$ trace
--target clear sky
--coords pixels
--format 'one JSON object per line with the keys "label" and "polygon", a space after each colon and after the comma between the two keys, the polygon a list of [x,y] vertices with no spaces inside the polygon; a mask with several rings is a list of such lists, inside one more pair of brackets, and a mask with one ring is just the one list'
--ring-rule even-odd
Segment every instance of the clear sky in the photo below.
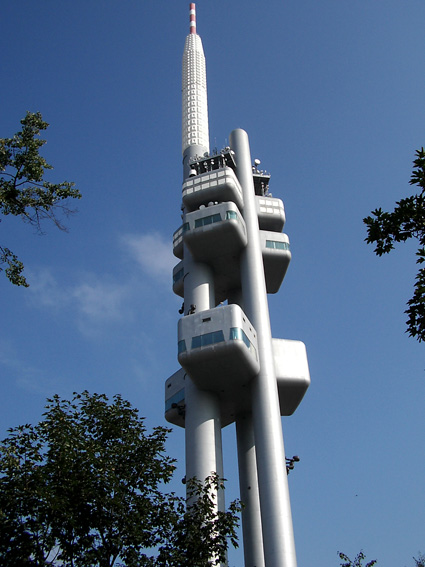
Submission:
{"label": "clear sky", "polygon": [[[249,134],[253,154],[272,175],[270,191],[284,202],[293,259],[280,292],[270,300],[273,336],[301,340],[307,345],[312,384],[296,414],[283,420],[286,454],[302,458],[289,478],[299,567],[339,565],[337,550],[354,556],[360,549],[384,567],[413,567],[412,556],[425,549],[424,346],[405,335],[405,302],[411,297],[416,269],[413,243],[402,245],[388,257],[378,259],[366,243],[362,218],[378,205],[388,210],[411,190],[408,184],[415,150],[424,145],[425,93],[425,3],[421,0],[294,0],[197,2],[198,26],[207,59],[211,148],[227,146],[229,131],[242,126]],[[0,24],[2,80],[0,138],[15,134],[26,111],[40,111],[49,124],[44,155],[55,168],[50,179],[75,181],[83,196],[65,234],[46,224],[44,237],[14,218],[1,220],[0,243],[14,250],[25,264],[30,289],[16,288],[0,277],[0,430],[3,437],[10,426],[40,420],[45,398],[56,393],[69,398],[74,390],[123,395],[146,416],[148,427],[163,424],[164,380],[177,369],[177,321],[181,300],[171,292],[172,234],[179,226],[181,194],[181,58],[188,27],[188,2],[181,0],[4,1]],[[235,438],[233,426],[224,430],[229,499],[238,495]],[[177,429],[169,437],[169,451],[180,460],[174,488],[183,491],[180,480],[184,473],[183,432]],[[231,553],[230,567],[243,567],[242,552]]]}

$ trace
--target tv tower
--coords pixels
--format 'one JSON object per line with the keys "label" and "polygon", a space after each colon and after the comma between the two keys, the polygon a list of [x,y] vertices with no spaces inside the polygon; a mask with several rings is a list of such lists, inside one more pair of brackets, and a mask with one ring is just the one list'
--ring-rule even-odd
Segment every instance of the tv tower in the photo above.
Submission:
{"label": "tv tower", "polygon": [[[272,338],[267,295],[279,291],[291,258],[288,236],[282,232],[285,221],[284,203],[269,194],[270,174],[258,169],[259,159],[252,163],[247,132],[238,128],[230,133],[228,148],[210,154],[205,60],[201,38],[196,31],[195,4],[190,3],[190,33],[186,38],[183,55],[182,101],[182,147],[183,157],[182,224],[173,237],[173,253],[180,261],[173,270],[173,291],[183,298],[182,316],[178,322],[178,360],[181,368],[165,382],[165,417],[171,423],[185,428],[186,454],[186,477],[203,480],[213,472],[224,477],[221,429],[235,422],[237,438],[240,494],[243,505],[242,520],[245,567],[297,567],[281,420],[281,416],[291,415],[300,403],[310,383],[305,345],[299,341]],[[223,495],[221,490],[218,496],[218,508],[224,509]]]}

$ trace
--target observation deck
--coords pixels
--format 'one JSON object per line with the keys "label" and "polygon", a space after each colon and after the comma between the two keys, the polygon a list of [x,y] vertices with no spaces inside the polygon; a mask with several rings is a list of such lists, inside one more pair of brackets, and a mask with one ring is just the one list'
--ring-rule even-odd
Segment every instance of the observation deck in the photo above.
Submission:
{"label": "observation deck", "polygon": [[[175,254],[183,252],[182,242],[190,235],[188,243],[196,261],[205,262],[213,268],[216,303],[217,304],[227,299],[230,291],[241,287],[240,266],[239,257],[242,243],[247,241],[243,237],[243,230],[234,224],[239,222],[234,219],[225,221],[219,221],[198,229],[211,227],[211,229],[197,232],[186,229],[184,233],[179,234],[180,229],[175,234],[177,242],[174,247]],[[286,234],[277,232],[259,230],[267,293],[273,294],[278,292],[286,274],[291,258],[289,238]],[[184,279],[185,271],[183,259],[173,268],[173,290],[176,295],[184,298]],[[227,207],[230,203],[218,205]],[[232,241],[230,234],[236,238]],[[210,211],[212,207],[204,210]]]}
{"label": "observation deck", "polygon": [[293,414],[302,400],[310,384],[310,375],[305,344],[300,341],[283,339],[272,339],[273,352],[276,374],[281,415],[288,416]]}
{"label": "observation deck", "polygon": [[178,258],[183,258],[183,241],[196,261],[204,262],[221,255],[237,255],[247,243],[247,239],[245,223],[235,203],[231,202],[227,202],[205,207],[202,204],[199,210],[184,215],[183,224],[173,235],[173,252]]}
{"label": "observation deck", "polygon": [[173,292],[177,295],[183,298],[184,296],[184,277],[185,273],[184,268],[184,263],[182,259],[173,269]]}
{"label": "observation deck", "polygon": [[[236,168],[234,154],[230,148],[226,148],[219,153],[206,154],[202,157],[197,156],[190,161],[190,175],[182,184],[182,196],[184,213],[182,226],[173,234],[173,254],[182,261],[173,269],[173,292],[184,298],[184,246],[186,246],[194,261],[207,264],[211,267],[214,279],[215,304],[225,301],[234,290],[241,288],[240,263],[240,253],[247,244],[246,226],[243,217],[243,200],[242,189],[235,173]],[[267,293],[273,294],[278,291],[285,276],[291,258],[288,236],[281,232],[285,223],[285,212],[283,202],[269,194],[270,174],[253,167],[253,179]]]}
{"label": "observation deck", "polygon": [[259,222],[259,228],[262,230],[268,230],[276,232],[282,232],[286,220],[284,206],[282,200],[268,196],[260,196],[256,195],[256,205]]}
{"label": "observation deck", "polygon": [[186,316],[179,320],[178,327],[178,358],[179,362],[199,388],[223,393],[236,386],[240,387],[247,384],[258,373],[260,368],[259,364],[256,331],[240,307],[234,303]]}
{"label": "observation deck", "polygon": [[215,203],[215,202],[232,201],[238,206],[239,210],[243,210],[243,202],[242,189],[232,168],[226,167],[210,171],[197,175],[192,176],[185,180],[182,186],[182,198],[183,204],[187,211],[191,212],[197,209],[202,205],[206,205],[210,202]]}
{"label": "observation deck", "polygon": [[274,294],[278,291],[286,274],[291,258],[289,238],[286,234],[269,231],[259,230],[262,251],[265,277],[267,293]]}
{"label": "observation deck", "polygon": [[[272,339],[273,355],[276,372],[277,384],[281,416],[289,416],[293,414],[302,400],[310,384],[310,376],[305,345],[300,341],[281,339]],[[220,399],[221,417],[222,428],[234,422],[237,414],[250,410],[249,384],[241,386],[233,383],[233,375],[226,370],[221,369],[221,373],[217,370],[217,376],[224,375],[222,379],[225,384],[225,388],[217,392]],[[187,372],[181,368],[168,378],[165,384],[165,417],[168,422],[181,427],[185,428],[185,382],[187,378]],[[212,389],[208,387],[204,389]]]}

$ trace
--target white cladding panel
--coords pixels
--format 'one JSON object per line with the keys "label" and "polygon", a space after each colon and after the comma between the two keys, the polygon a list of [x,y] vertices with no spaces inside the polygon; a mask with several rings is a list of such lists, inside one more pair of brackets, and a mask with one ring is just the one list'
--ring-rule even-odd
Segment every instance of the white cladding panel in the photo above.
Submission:
{"label": "white cladding panel", "polygon": [[186,39],[183,56],[182,91],[182,153],[190,146],[195,145],[204,147],[209,151],[208,108],[207,101],[206,68],[202,42],[200,36],[193,34],[189,34]]}

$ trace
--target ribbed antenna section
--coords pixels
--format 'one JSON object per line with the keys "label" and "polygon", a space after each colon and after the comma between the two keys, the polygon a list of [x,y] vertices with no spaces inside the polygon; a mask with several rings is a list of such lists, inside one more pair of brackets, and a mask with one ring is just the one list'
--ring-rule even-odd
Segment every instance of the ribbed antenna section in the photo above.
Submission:
{"label": "ribbed antenna section", "polygon": [[204,53],[201,38],[196,32],[196,24],[195,3],[190,3],[190,33],[186,38],[183,55],[182,74],[182,153],[190,146],[199,146],[204,149],[204,152],[209,152],[208,108],[207,99],[206,70]]}

